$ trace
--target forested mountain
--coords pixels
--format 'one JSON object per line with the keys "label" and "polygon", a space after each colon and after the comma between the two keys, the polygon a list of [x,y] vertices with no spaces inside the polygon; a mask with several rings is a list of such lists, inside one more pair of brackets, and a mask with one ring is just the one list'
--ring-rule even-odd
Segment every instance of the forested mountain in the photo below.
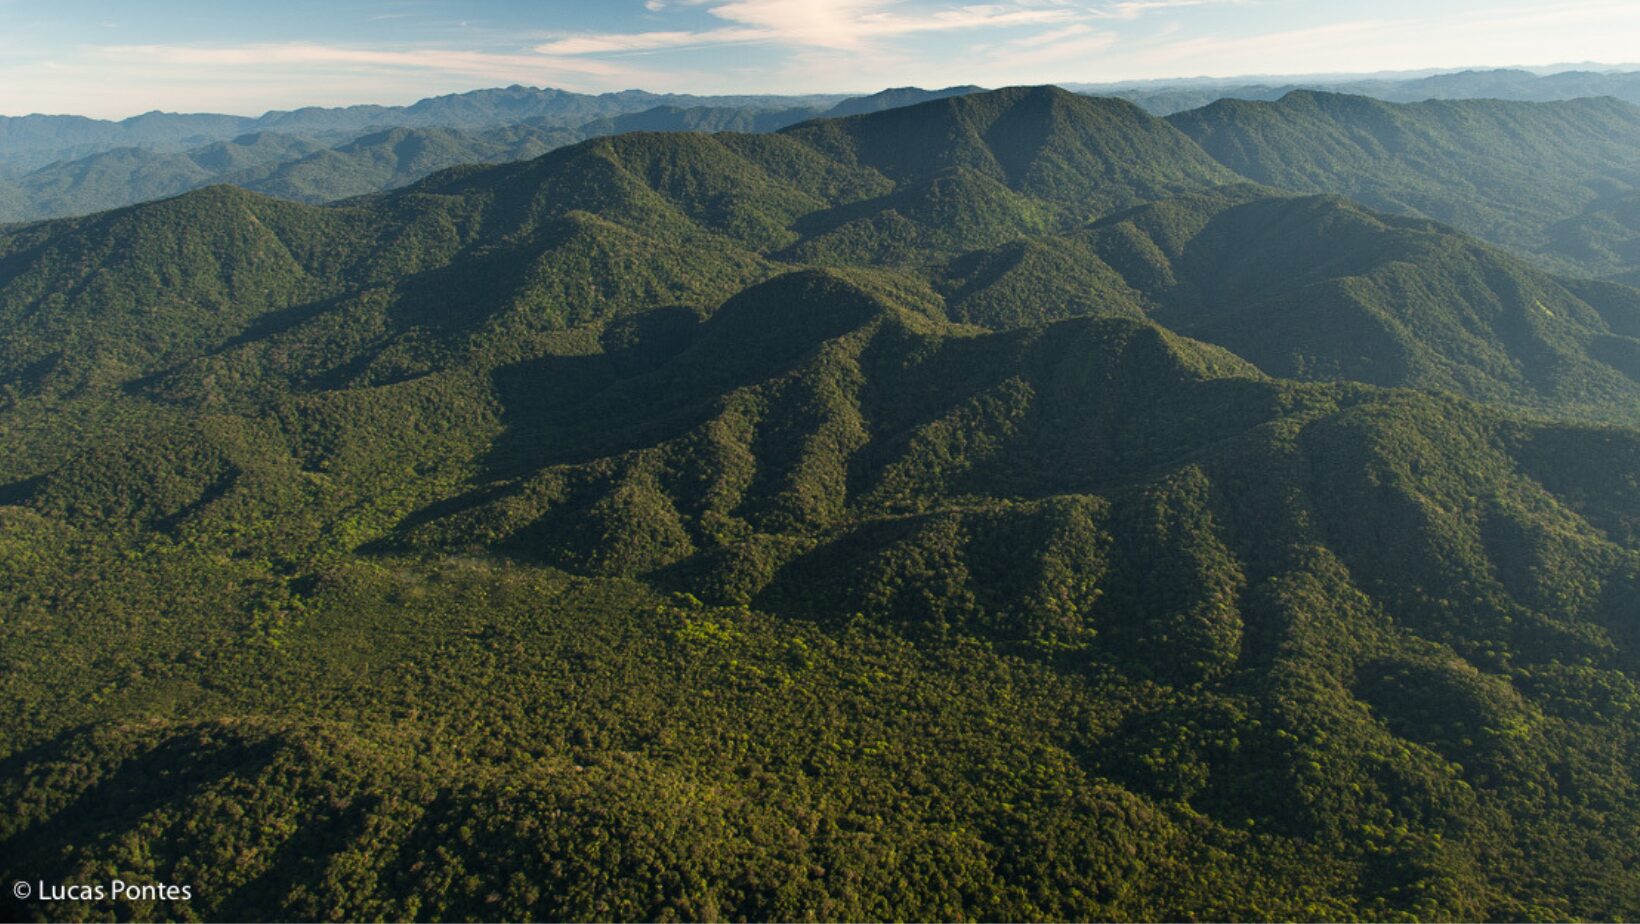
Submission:
{"label": "forested mountain", "polygon": [[[336,144],[370,132],[396,127],[479,132],[533,120],[555,128],[571,128],[592,121],[657,109],[733,109],[748,112],[803,110],[816,115],[844,116],[903,106],[939,97],[980,91],[970,86],[931,90],[898,87],[860,98],[837,95],[781,96],[772,95],[702,96],[631,91],[586,95],[550,88],[510,86],[428,98],[407,106],[360,105],[334,108],[312,107],[247,116],[153,112],[116,121],[69,115],[0,115],[0,177],[119,148],[135,148],[174,154],[197,146],[261,132],[295,135]],[[1432,99],[1502,99],[1539,102],[1610,96],[1640,105],[1640,72],[1569,71],[1542,76],[1523,70],[1488,70],[1415,77],[1385,77],[1301,83],[1228,83],[1224,81],[1154,81],[1143,85],[1111,84],[1076,85],[1078,91],[1127,99],[1160,116],[1195,109],[1221,99],[1275,100],[1297,89],[1367,96],[1391,102],[1415,102]]]}
{"label": "forested mountain", "polygon": [[122,148],[44,167],[11,182],[0,180],[5,197],[0,203],[0,223],[84,214],[174,195],[261,168],[274,169],[325,149],[324,145],[302,138],[263,132],[207,145],[181,153],[158,153],[142,148]]}
{"label": "forested mountain", "polygon": [[938,99],[984,92],[985,88],[968,85],[950,87],[938,90],[925,90],[914,87],[890,88],[871,95],[846,99],[838,103],[824,114],[836,117],[863,114],[907,106]]}
{"label": "forested mountain", "polygon": [[758,109],[728,107],[687,107],[663,106],[641,112],[606,118],[583,124],[579,130],[587,137],[592,137],[638,131],[755,132],[770,132],[823,115],[822,111],[814,108]]}
{"label": "forested mountain", "polygon": [[818,117],[837,117],[863,114],[908,106],[934,100],[983,92],[984,88],[973,86],[960,86],[936,90],[908,87],[887,89],[871,95],[844,99],[829,108],[811,105],[788,105],[777,108],[761,108],[755,105],[727,106],[660,106],[640,112],[622,114],[582,124],[581,129],[588,137],[632,131],[710,131],[769,132]]}
{"label": "forested mountain", "polygon": [[[224,183],[299,201],[320,202],[400,188],[439,170],[465,164],[523,160],[587,138],[633,131],[772,131],[818,117],[874,111],[967,93],[979,88],[964,87],[933,91],[903,88],[843,101],[829,109],[817,104],[769,108],[768,102],[801,103],[805,98],[725,98],[722,105],[664,105],[633,112],[630,106],[663,98],[649,94],[616,94],[605,97],[551,96],[517,88],[443,98],[400,109],[374,107],[277,113],[243,123],[247,126],[265,123],[311,131],[326,143],[265,130],[174,152],[175,136],[131,128],[132,140],[143,139],[152,147],[89,148],[99,152],[23,169],[55,150],[69,155],[88,146],[76,143],[64,148],[27,148],[34,141],[48,146],[58,135],[41,138],[40,125],[0,122],[0,223],[87,214]],[[220,117],[200,117],[201,138],[227,129]],[[90,131],[63,129],[62,134],[76,139]],[[371,118],[393,128],[365,128]],[[147,126],[147,120],[129,120],[118,125]]]}
{"label": "forested mountain", "polygon": [[152,112],[118,121],[54,115],[0,116],[0,160],[34,166],[118,147],[140,147],[170,152],[252,133],[266,131],[340,141],[386,127],[439,128],[477,132],[535,119],[555,127],[571,127],[592,120],[664,106],[712,106],[773,109],[795,107],[823,108],[840,102],[844,97],[719,96],[709,97],[629,91],[592,95],[547,88],[515,86],[428,98],[403,107],[363,105],[338,108],[311,107],[289,111],[272,111],[259,117]]}
{"label": "forested mountain", "polygon": [[1393,104],[1359,97],[1296,90],[1275,102],[1222,101],[1169,119],[1220,161],[1251,180],[1288,189],[1343,194],[1373,207],[1437,219],[1524,253],[1563,271],[1605,275],[1636,269],[1632,256],[1640,241],[1625,220],[1623,202],[1640,184],[1640,108],[1614,99],[1584,99],[1551,104],[1475,100]]}
{"label": "forested mountain", "polygon": [[1222,99],[1275,101],[1296,90],[1365,96],[1389,102],[1420,102],[1428,100],[1494,99],[1528,102],[1546,102],[1610,96],[1640,106],[1640,72],[1571,70],[1544,75],[1517,69],[1472,70],[1419,77],[1386,77],[1345,80],[1336,79],[1296,83],[1234,83],[1218,80],[1155,81],[1140,85],[1074,85],[1079,91],[1128,99],[1155,114],[1164,116],[1205,106]]}
{"label": "forested mountain", "polygon": [[437,171],[464,164],[503,163],[531,158],[582,138],[582,132],[538,127],[526,124],[473,134],[434,128],[418,129],[399,128],[368,135],[336,147],[318,151],[298,159],[219,177],[216,181],[287,199],[309,202],[326,202],[404,187]]}
{"label": "forested mountain", "polygon": [[[1379,209],[1437,219],[1531,257],[1552,271],[1627,278],[1640,268],[1640,237],[1629,206],[1640,170],[1640,109],[1608,98],[1537,104],[1479,100],[1393,104],[1368,98],[1299,90],[1267,103],[1226,99],[1170,118],[1217,160],[1248,179],[1286,189],[1344,195]],[[978,87],[955,87],[942,90],[895,89],[834,104],[773,106],[758,97],[731,105],[662,106],[623,112],[618,107],[652,101],[651,95],[548,96],[520,89],[446,98],[373,116],[412,125],[351,134],[341,110],[303,110],[306,115],[274,114],[259,121],[314,129],[316,140],[264,131],[179,152],[127,147],[54,163],[0,182],[0,223],[87,214],[224,182],[276,196],[318,203],[402,187],[449,166],[527,159],[578,140],[635,131],[771,132],[820,117],[862,113],[974,93]],[[1455,92],[1480,80],[1513,80],[1511,73],[1430,78],[1418,85]],[[423,124],[436,117],[451,119],[452,125]]]}
{"label": "forested mountain", "polygon": [[[193,885],[191,902],[116,905],[129,917],[1180,919],[1634,918],[1640,911],[1640,290],[1546,273],[1445,225],[1245,181],[1175,127],[1126,102],[1018,87],[752,134],[637,133],[592,139],[522,163],[449,169],[407,188],[321,208],[221,185],[112,212],[0,230],[0,707],[0,875],[62,882],[112,875]],[[105,906],[14,905],[10,916],[93,917]]]}

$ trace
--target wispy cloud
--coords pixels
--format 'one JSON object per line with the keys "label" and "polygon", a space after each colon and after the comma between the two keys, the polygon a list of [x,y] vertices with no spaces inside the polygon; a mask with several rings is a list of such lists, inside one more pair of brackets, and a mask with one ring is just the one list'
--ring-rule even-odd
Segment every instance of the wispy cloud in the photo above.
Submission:
{"label": "wispy cloud", "polygon": [[770,40],[770,35],[765,30],[725,28],[699,31],[663,31],[628,33],[580,34],[559,39],[536,46],[534,50],[540,54],[577,56],[647,51],[762,41]]}
{"label": "wispy cloud", "polygon": [[1012,41],[990,51],[986,57],[986,67],[1006,74],[1010,66],[1022,61],[1028,65],[1029,70],[1019,82],[1042,81],[1043,68],[1054,67],[1074,71],[1076,63],[1116,47],[1121,39],[1115,32],[1097,30],[1086,24],[1076,24],[1063,28],[1050,30]]}
{"label": "wispy cloud", "polygon": [[[687,5],[705,6],[709,14],[732,25],[712,29],[626,33],[590,33],[564,36],[535,47],[538,53],[560,55],[590,55],[709,45],[760,42],[798,47],[857,50],[874,41],[930,33],[1061,24],[1085,18],[1085,12],[1067,3],[1050,0],[949,6],[910,13],[895,9],[904,5],[887,0],[731,0]],[[648,5],[652,11],[664,10],[670,5],[653,0]]]}
{"label": "wispy cloud", "polygon": [[1487,8],[1435,9],[1416,15],[1354,17],[1301,28],[1268,30],[1239,35],[1198,35],[1131,44],[1116,63],[1124,68],[1123,77],[1167,77],[1191,72],[1224,75],[1271,73],[1336,73],[1417,68],[1546,64],[1574,60],[1629,61],[1640,46],[1640,4],[1624,0],[1567,0],[1548,10],[1535,3],[1501,3]]}
{"label": "wispy cloud", "polygon": [[1094,33],[1093,27],[1084,23],[1078,23],[1072,25],[1050,29],[1008,42],[1002,48],[1008,51],[1027,51],[1057,44],[1070,40],[1080,38]]}
{"label": "wispy cloud", "polygon": [[151,63],[225,68],[261,68],[271,66],[356,66],[444,73],[500,80],[573,76],[615,77],[632,73],[627,67],[597,59],[536,54],[500,54],[476,51],[434,48],[402,50],[387,50],[305,43],[283,43],[222,46],[166,45],[161,44],[99,46],[93,53],[107,62],[132,64]]}
{"label": "wispy cloud", "polygon": [[1250,0],[1120,0],[1120,2],[1111,2],[1091,11],[1091,15],[1101,18],[1124,20],[1134,20],[1151,13],[1186,8],[1207,6],[1246,5]]}

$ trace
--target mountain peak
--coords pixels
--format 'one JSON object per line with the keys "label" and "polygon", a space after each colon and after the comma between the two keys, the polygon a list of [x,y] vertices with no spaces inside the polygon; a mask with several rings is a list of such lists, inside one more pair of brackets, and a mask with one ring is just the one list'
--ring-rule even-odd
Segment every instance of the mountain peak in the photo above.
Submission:
{"label": "mountain peak", "polygon": [[1170,126],[1125,101],[1081,96],[1055,86],[1021,86],[936,100],[906,107],[795,126],[786,132],[834,158],[874,169],[896,182],[925,182],[943,171],[965,166],[1015,189],[1061,204],[1082,219],[1149,199],[1231,182],[1237,179]]}
{"label": "mountain peak", "polygon": [[956,86],[933,91],[915,87],[890,88],[867,96],[852,98],[839,103],[826,113],[827,116],[836,117],[868,113],[951,97],[983,92],[983,88],[975,86]]}

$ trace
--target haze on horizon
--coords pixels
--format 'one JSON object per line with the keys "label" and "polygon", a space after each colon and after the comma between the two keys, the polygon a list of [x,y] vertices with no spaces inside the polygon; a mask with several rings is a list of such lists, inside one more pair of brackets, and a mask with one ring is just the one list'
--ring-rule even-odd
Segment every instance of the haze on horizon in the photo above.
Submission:
{"label": "haze on horizon", "polygon": [[114,119],[153,110],[257,114],[273,109],[367,103],[403,104],[428,96],[514,83],[592,92],[639,88],[660,92],[727,93],[855,93],[902,85],[1090,83],[1197,76],[1298,75],[1629,61],[1640,44],[1640,5],[1624,0],[1569,0],[1552,4],[1522,0],[1020,0],[470,0],[301,0],[255,6],[191,0],[135,5],[114,0],[0,0],[0,114],[69,113]]}

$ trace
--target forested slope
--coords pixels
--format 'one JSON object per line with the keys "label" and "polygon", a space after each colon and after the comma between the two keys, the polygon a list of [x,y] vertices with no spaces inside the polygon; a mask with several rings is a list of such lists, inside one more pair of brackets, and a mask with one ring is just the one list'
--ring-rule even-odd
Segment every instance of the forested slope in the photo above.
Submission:
{"label": "forested slope", "polygon": [[1544,266],[1598,276],[1636,269],[1626,255],[1634,248],[1633,231],[1600,215],[1613,210],[1640,180],[1640,107],[1611,98],[1576,99],[1549,103],[1512,102],[1490,99],[1389,103],[1365,97],[1296,90],[1273,102],[1225,99],[1168,119],[1216,158],[1249,179],[1286,189],[1344,195],[1375,208],[1435,219],[1537,258]]}

